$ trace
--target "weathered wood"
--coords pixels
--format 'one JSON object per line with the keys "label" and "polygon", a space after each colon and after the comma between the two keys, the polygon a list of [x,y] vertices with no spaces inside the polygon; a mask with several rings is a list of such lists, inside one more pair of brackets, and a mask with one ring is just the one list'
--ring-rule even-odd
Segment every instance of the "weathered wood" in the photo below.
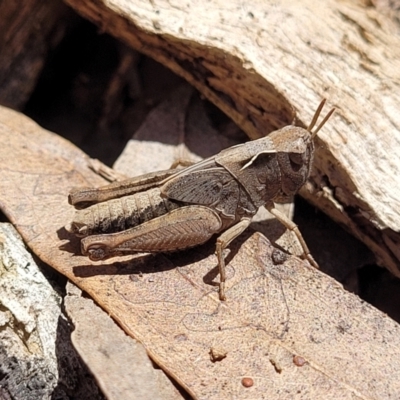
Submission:
{"label": "weathered wood", "polygon": [[26,248],[21,237],[10,223],[1,223],[0,228],[0,387],[0,399],[11,399],[20,400],[33,399],[68,398],[73,393],[75,398],[96,399],[104,399],[99,388],[72,346],[70,336],[72,328],[63,313],[61,305],[62,301],[60,294],[48,281]]}
{"label": "weathered wood", "polygon": [[399,229],[400,225],[400,189],[397,176],[400,164],[400,120],[397,110],[400,103],[400,38],[394,35],[395,29],[390,19],[373,9],[331,0],[317,6],[312,0],[304,0],[300,3],[278,2],[228,3],[216,0],[207,3],[207,8],[200,2],[177,3],[173,8],[168,0],[154,2],[117,0],[97,1],[65,0],[77,11],[129,45],[161,62],[186,79],[232,118],[253,138],[263,135],[298,118],[299,122],[307,125],[316,106],[322,97],[328,97],[328,103],[337,106],[337,114],[319,135],[314,172],[309,184],[301,190],[302,195],[352,232],[373,250],[379,263],[400,277]]}

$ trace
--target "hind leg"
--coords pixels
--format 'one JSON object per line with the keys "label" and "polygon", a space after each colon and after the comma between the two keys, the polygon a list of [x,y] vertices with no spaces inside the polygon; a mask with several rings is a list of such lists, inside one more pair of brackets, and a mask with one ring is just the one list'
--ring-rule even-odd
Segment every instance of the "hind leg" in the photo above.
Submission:
{"label": "hind leg", "polygon": [[148,221],[142,224],[121,232],[89,236],[81,240],[82,253],[89,256],[91,260],[99,260],[117,255],[122,253],[143,252],[166,252],[185,249],[191,247],[204,243],[213,235],[218,232],[222,225],[219,215],[211,209],[203,206],[187,206],[173,210],[166,214]]}

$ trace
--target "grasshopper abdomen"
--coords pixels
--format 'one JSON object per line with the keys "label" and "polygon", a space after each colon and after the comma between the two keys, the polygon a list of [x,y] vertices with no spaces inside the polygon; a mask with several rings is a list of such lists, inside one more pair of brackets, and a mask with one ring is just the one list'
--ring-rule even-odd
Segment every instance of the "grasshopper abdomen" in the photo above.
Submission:
{"label": "grasshopper abdomen", "polygon": [[111,233],[123,231],[151,220],[157,217],[165,214],[174,209],[179,207],[179,203],[162,197],[159,188],[154,188],[146,191],[96,204],[84,209],[76,211],[73,220],[67,229],[78,236],[83,237],[94,234]]}

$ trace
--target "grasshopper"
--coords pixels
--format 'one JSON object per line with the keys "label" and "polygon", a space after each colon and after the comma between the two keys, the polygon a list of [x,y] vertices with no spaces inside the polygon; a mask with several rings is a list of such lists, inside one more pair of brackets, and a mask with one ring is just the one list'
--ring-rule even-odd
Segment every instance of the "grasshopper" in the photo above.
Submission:
{"label": "grasshopper", "polygon": [[74,219],[65,229],[81,238],[81,253],[96,261],[118,255],[137,252],[168,252],[185,249],[205,243],[215,234],[219,234],[216,240],[216,252],[220,276],[219,289],[219,300],[225,300],[225,285],[226,277],[223,250],[249,226],[259,207],[263,206],[285,226],[295,234],[303,249],[303,257],[318,268],[296,224],[276,208],[275,203],[286,201],[292,197],[308,179],[312,165],[314,150],[313,139],[335,110],[330,111],[316,129],[312,131],[318,119],[325,102],[323,99],[307,129],[290,125],[271,133],[266,137],[228,148],[209,158],[182,169],[173,169],[156,172],[97,188],[73,189],[69,195],[69,203],[77,209]]}

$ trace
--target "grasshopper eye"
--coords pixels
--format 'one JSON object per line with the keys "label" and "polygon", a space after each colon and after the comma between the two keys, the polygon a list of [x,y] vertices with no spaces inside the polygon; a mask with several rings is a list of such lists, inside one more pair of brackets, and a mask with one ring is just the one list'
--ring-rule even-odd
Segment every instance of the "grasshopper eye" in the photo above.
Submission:
{"label": "grasshopper eye", "polygon": [[297,171],[303,166],[304,162],[304,154],[302,153],[289,153],[289,158],[291,165],[291,166],[294,171]]}

